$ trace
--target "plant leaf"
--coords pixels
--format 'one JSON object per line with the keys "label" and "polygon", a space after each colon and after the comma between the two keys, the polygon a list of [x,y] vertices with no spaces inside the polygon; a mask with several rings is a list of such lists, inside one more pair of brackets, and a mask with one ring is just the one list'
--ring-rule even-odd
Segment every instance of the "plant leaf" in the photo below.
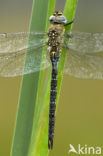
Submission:
{"label": "plant leaf", "polygon": [[[16,122],[14,138],[13,139],[13,143],[12,147],[11,156],[29,156],[33,155],[33,152],[36,151],[36,156],[39,156],[41,151],[36,148],[36,146],[35,142],[37,142],[38,138],[35,138],[35,135],[36,135],[38,131],[38,127],[40,117],[41,116],[37,114],[37,117],[36,115],[37,111],[40,106],[41,105],[37,105],[38,97],[40,90],[40,85],[43,80],[43,72],[37,72],[35,73],[34,73],[26,75],[23,76],[22,83],[21,91],[19,100],[18,111]],[[30,29],[30,31],[45,31],[47,26],[48,10],[50,15],[50,12],[55,9],[52,7],[51,6],[55,4],[55,0],[54,0],[51,2],[48,1],[50,0],[35,0],[33,4],[32,15]],[[26,57],[26,60],[25,65],[28,61],[28,57]],[[42,50],[41,52],[41,62],[42,60]],[[31,38],[31,36],[29,36],[29,41]],[[37,127],[34,127],[34,125],[38,126]],[[47,152],[43,154],[46,155]],[[36,121],[38,121],[37,125],[36,122]],[[41,148],[42,146],[44,147],[42,143]],[[35,143],[35,147],[33,146]],[[35,133],[35,134],[34,136],[33,133]],[[25,71],[25,66],[24,68]]]}

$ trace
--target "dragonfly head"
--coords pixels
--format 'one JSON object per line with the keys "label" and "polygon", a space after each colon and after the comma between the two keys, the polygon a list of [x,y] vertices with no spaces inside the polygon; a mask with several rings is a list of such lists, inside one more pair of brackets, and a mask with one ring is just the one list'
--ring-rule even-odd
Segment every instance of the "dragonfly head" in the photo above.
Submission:
{"label": "dragonfly head", "polygon": [[50,23],[55,24],[65,24],[67,21],[66,17],[65,17],[61,11],[56,11],[53,13],[54,14],[50,16],[49,21]]}

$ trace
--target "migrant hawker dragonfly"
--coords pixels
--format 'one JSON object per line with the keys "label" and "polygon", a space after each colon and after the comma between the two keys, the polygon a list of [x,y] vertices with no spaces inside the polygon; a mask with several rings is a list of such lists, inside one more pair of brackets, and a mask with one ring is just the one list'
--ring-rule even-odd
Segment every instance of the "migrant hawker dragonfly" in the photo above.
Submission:
{"label": "migrant hawker dragonfly", "polygon": [[[55,123],[55,109],[56,105],[57,83],[57,67],[59,60],[59,59],[61,52],[61,46],[65,45],[68,48],[68,44],[64,41],[67,41],[63,38],[71,35],[66,34],[64,26],[72,23],[72,21],[68,24],[65,16],[63,16],[61,12],[55,12],[50,18],[49,20],[51,24],[48,31],[47,36],[48,34],[48,38],[47,42],[45,38],[45,33],[41,32],[34,32],[28,33],[22,32],[16,33],[0,34],[0,76],[11,77],[36,72],[43,69],[47,68],[50,64],[48,59],[46,59],[46,54],[48,54],[41,51],[43,51],[43,47],[47,45],[48,46],[47,51],[49,53],[52,66],[51,90],[50,98],[49,117],[49,127],[48,144],[48,148],[51,149],[53,148],[54,129]],[[68,51],[67,63],[65,67],[65,73],[79,78],[87,78],[102,79],[103,77],[103,53],[102,55],[103,47],[103,33],[97,33],[95,34],[79,32],[73,32],[74,36],[72,40],[69,42],[69,47],[74,51]],[[23,65],[25,58],[25,51],[26,53],[26,61],[25,66],[23,72]],[[30,35],[29,40],[29,44],[27,44],[28,38],[29,34]],[[43,55],[40,54],[43,53]]]}

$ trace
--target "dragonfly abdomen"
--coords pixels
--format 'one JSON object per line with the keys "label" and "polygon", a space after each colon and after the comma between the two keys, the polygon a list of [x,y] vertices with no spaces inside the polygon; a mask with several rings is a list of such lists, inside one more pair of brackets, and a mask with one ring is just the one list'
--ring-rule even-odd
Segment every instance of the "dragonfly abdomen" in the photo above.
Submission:
{"label": "dragonfly abdomen", "polygon": [[57,87],[57,70],[53,69],[52,68],[52,73],[51,86],[51,90],[50,101],[49,116],[49,143],[48,141],[49,148],[52,148],[53,146],[54,130],[55,122],[55,115],[56,101]]}
{"label": "dragonfly abdomen", "polygon": [[56,102],[57,88],[57,63],[59,62],[55,61],[53,62],[52,63],[52,71],[51,86],[50,100],[49,115],[49,137],[48,142],[49,150],[51,148],[52,149],[53,148],[53,144],[54,132],[55,120],[55,116]]}

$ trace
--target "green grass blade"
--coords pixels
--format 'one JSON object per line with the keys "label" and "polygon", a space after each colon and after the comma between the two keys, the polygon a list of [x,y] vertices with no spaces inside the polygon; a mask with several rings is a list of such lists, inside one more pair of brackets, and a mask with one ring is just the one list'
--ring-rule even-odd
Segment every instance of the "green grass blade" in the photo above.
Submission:
{"label": "green grass blade", "polygon": [[[60,91],[62,81],[63,77],[63,72],[65,64],[67,52],[68,51],[66,47],[63,47],[62,50],[59,63],[58,66],[58,71],[59,71],[58,75],[58,79],[57,94],[57,103],[58,103]],[[64,15],[66,16],[68,22],[72,21],[74,18],[75,13],[77,4],[77,0],[66,0],[64,11]],[[69,33],[70,33],[72,26],[72,25],[65,27],[66,31]],[[69,41],[69,39],[66,39],[67,44]]]}
{"label": "green grass blade", "polygon": [[[44,149],[44,144],[42,144],[38,141],[38,137],[34,137],[40,132],[38,130],[40,126],[39,127],[40,114],[39,117],[37,113],[36,113],[41,105],[38,104],[38,98],[39,98],[41,82],[43,81],[43,72],[38,72],[27,75],[24,75],[22,80],[22,84],[20,97],[19,102],[18,111],[16,123],[15,132],[13,140],[12,150],[11,152],[11,156],[32,156],[35,151],[36,155],[36,156],[43,155],[41,156],[45,155],[46,156],[47,151],[47,147],[46,146],[46,151],[44,151],[44,154],[39,153],[42,151],[40,149],[36,147],[37,141],[40,145],[40,148]],[[47,29],[48,25],[47,19],[49,14],[51,14],[54,9],[55,0],[52,0],[52,2],[48,0],[35,0],[33,4],[32,16],[31,21],[30,31],[44,31]],[[25,66],[28,62],[28,59],[26,56],[26,61]],[[42,60],[42,51],[41,53],[41,62]],[[25,67],[24,66],[24,69],[25,71]],[[34,123],[39,122],[36,124]],[[32,134],[36,133],[35,134],[35,135]],[[30,41],[30,36],[29,39]]]}
{"label": "green grass blade", "polygon": [[[39,98],[41,94],[41,87],[44,74],[43,70],[42,72],[41,70],[40,74],[38,88],[38,95],[36,100],[35,117],[34,115],[35,120],[32,131],[31,144],[29,152],[29,156],[35,156],[33,155],[40,156],[44,156],[48,155],[48,117],[49,103],[46,102],[48,101],[44,101],[42,97],[42,99],[40,102]],[[53,13],[55,6],[55,0],[51,0],[53,1],[49,1],[48,14],[46,22],[46,31],[48,30],[49,24],[49,18],[52,13]],[[48,87],[49,89],[47,93],[46,91],[45,95],[49,93],[50,89],[47,85],[48,85],[49,81],[49,79],[47,79],[45,86],[46,89]],[[46,50],[46,48],[44,48],[43,51],[44,53]],[[45,89],[44,90],[45,93]]]}

